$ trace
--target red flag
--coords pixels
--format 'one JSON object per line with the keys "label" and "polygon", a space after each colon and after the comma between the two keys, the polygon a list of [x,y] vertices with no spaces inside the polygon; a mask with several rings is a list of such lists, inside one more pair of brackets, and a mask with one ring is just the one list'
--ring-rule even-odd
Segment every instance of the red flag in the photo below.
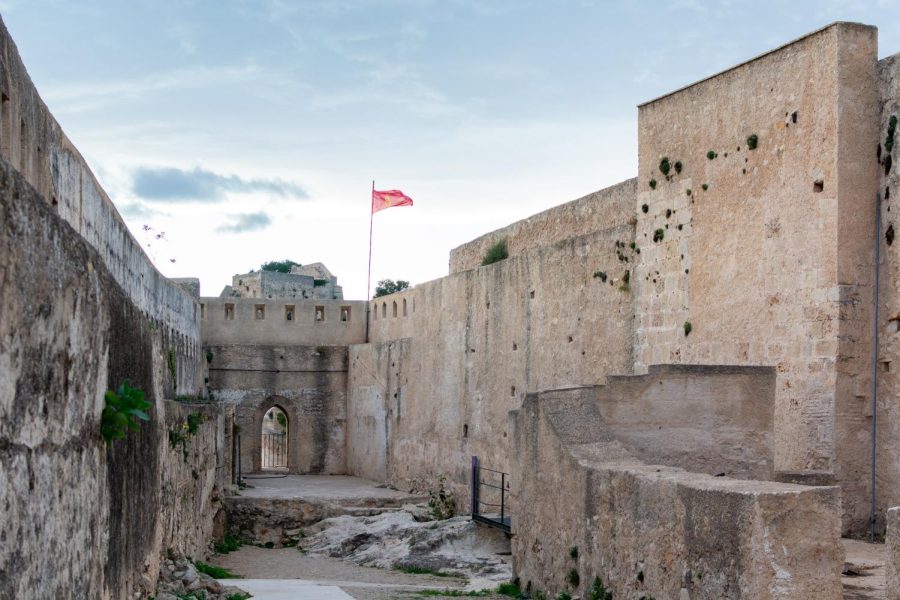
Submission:
{"label": "red flag", "polygon": [[413,206],[413,200],[398,190],[377,191],[373,189],[372,194],[372,214],[381,210],[392,207],[403,206]]}

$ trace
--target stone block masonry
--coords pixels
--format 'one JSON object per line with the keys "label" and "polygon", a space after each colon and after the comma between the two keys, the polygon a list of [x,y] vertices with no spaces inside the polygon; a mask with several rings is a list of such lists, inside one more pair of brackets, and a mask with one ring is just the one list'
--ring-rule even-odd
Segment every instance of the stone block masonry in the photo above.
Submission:
{"label": "stone block masonry", "polygon": [[[0,528],[0,597],[21,599],[58,597],[91,599],[121,598],[149,594],[154,588],[160,555],[170,546],[201,557],[210,538],[222,483],[217,467],[223,422],[216,407],[189,408],[163,399],[175,393],[167,353],[180,335],[146,317],[105,266],[102,258],[4,158],[0,160],[0,362]],[[116,388],[126,377],[152,401],[151,420],[110,447],[100,438],[100,418],[106,390]],[[170,447],[169,429],[184,424],[188,411],[203,415],[195,433],[177,450]],[[185,352],[178,361],[183,382],[203,377],[199,355]]]}
{"label": "stone block masonry", "polygon": [[248,345],[214,345],[207,347],[213,358],[209,365],[210,385],[217,401],[233,408],[241,440],[241,465],[244,472],[259,471],[262,467],[261,438],[264,414],[272,407],[282,408],[287,418],[287,468],[291,473],[346,474],[346,432],[347,348],[339,346],[284,346]]}
{"label": "stone block masonry", "polygon": [[522,408],[514,413],[516,467],[513,474],[520,500],[515,510],[513,549],[515,572],[525,586],[548,592],[550,597],[564,591],[584,598],[597,578],[617,597],[637,597],[706,599],[743,598],[806,600],[838,600],[842,597],[840,577],[843,555],[840,539],[840,494],[837,487],[815,488],[761,481],[742,481],[687,472],[677,468],[643,463],[628,452],[606,426],[597,402],[576,390],[529,395]]}
{"label": "stone block masonry", "polygon": [[778,371],[775,413],[775,470],[832,473],[844,491],[845,528],[864,529],[868,517],[872,294],[874,201],[878,186],[877,160],[878,93],[875,76],[877,30],[860,24],[837,23],[732,69],[639,107],[639,162],[636,239],[643,251],[634,272],[635,304],[635,368],[638,373],[649,364],[665,363],[773,365]]}

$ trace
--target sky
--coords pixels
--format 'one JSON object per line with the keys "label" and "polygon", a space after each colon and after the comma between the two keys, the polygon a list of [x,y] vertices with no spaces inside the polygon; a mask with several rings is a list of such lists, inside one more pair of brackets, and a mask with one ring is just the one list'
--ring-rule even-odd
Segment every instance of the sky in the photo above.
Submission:
{"label": "sky", "polygon": [[385,210],[375,214],[372,282],[389,277],[419,283],[446,275],[450,249],[492,230],[636,175],[637,167],[637,105],[738,63],[837,20],[858,21],[879,27],[880,57],[900,52],[900,0],[844,1],[688,0],[626,1],[576,0],[254,0],[0,0],[0,13],[41,96],[88,163],[159,270],[168,277],[200,277],[202,295],[217,296],[234,275],[258,268],[264,261],[290,259],[300,263],[323,262],[337,275],[348,300],[366,298],[370,195],[373,179],[377,189],[400,189],[415,200],[415,206]]}

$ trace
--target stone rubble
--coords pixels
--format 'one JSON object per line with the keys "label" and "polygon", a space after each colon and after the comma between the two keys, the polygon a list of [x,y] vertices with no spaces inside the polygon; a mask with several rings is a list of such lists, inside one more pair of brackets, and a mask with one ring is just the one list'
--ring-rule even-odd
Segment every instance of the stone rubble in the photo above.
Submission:
{"label": "stone rubble", "polygon": [[237,597],[250,598],[250,594],[236,586],[224,585],[205,573],[199,572],[191,562],[184,558],[163,559],[160,570],[160,576],[157,584],[155,600],[180,600],[188,598],[195,600],[232,600]]}

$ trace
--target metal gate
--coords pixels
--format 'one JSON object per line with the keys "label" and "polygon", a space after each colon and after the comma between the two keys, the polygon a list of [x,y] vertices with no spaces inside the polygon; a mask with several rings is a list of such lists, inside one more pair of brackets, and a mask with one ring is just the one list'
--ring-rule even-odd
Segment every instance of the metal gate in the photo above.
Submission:
{"label": "metal gate", "polygon": [[508,509],[508,502],[510,491],[509,475],[507,473],[482,467],[479,462],[478,457],[472,456],[471,484],[472,488],[472,519],[477,522],[485,524],[502,530],[511,534],[511,516]]}
{"label": "metal gate", "polygon": [[261,436],[261,465],[262,469],[274,469],[287,468],[288,464],[288,437],[287,433],[263,433]]}

